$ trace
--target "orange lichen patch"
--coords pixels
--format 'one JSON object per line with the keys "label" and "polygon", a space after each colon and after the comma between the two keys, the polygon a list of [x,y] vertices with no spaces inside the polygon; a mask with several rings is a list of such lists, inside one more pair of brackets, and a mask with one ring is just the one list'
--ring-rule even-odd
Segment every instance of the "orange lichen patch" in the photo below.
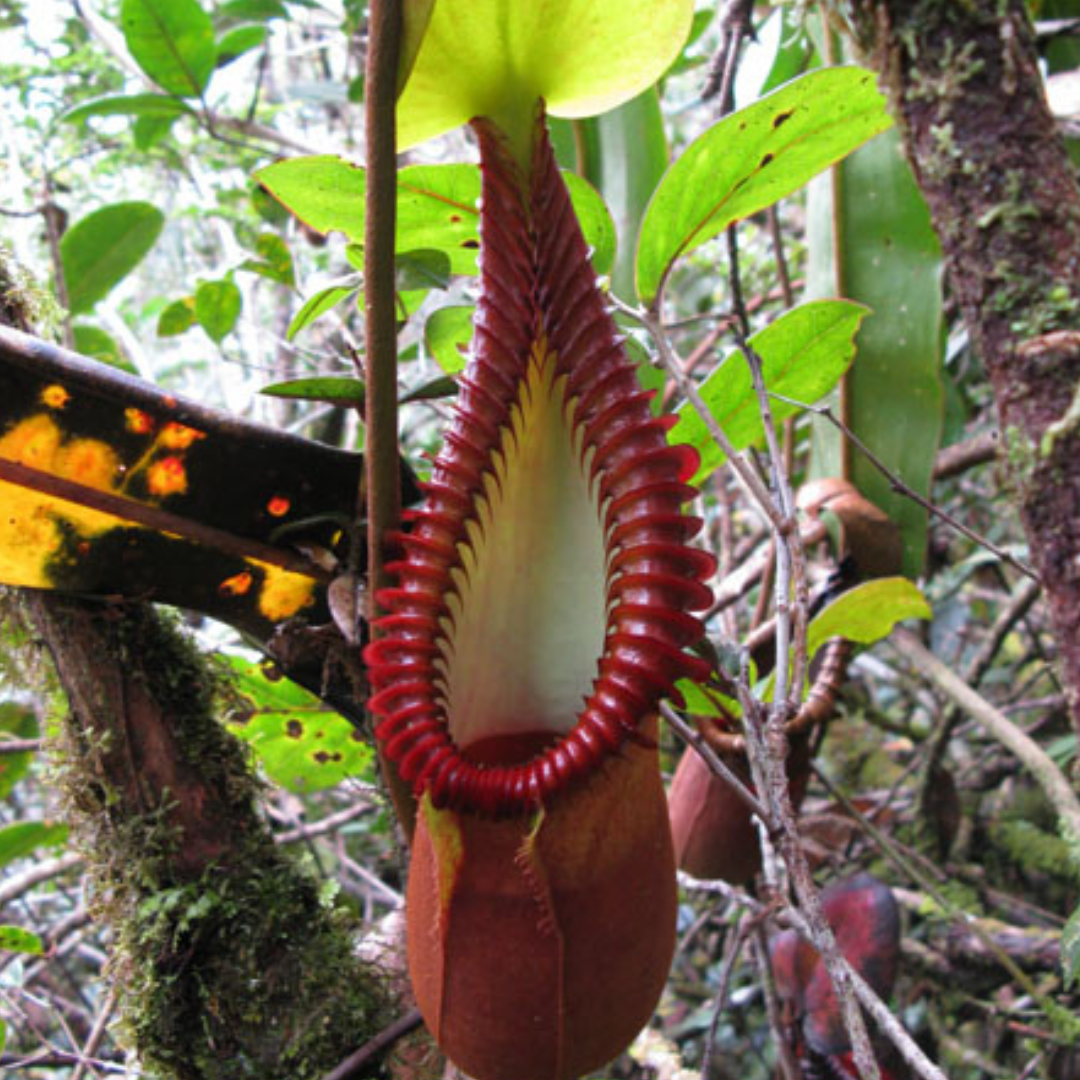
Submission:
{"label": "orange lichen patch", "polygon": [[250,589],[253,583],[253,576],[250,571],[245,570],[222,581],[218,587],[219,594],[230,596],[241,596],[246,594]]}
{"label": "orange lichen patch", "polygon": [[70,392],[63,386],[59,384],[51,384],[43,389],[40,395],[40,399],[43,404],[50,408],[57,409],[63,409],[70,400],[71,396]]}
{"label": "orange lichen patch", "polygon": [[160,444],[168,449],[177,450],[183,450],[188,448],[196,441],[206,437],[204,432],[176,422],[169,422],[164,426],[159,437]]}
{"label": "orange lichen patch", "polygon": [[290,617],[314,602],[315,594],[315,581],[305,575],[285,570],[273,565],[256,562],[254,563],[265,571],[265,579],[260,590],[258,601],[259,611],[270,621],[277,622]]}
{"label": "orange lichen patch", "polygon": [[289,510],[291,505],[290,500],[283,496],[273,496],[267,504],[267,511],[271,516],[278,517],[284,516]]}
{"label": "orange lichen patch", "polygon": [[118,519],[109,514],[35,492],[17,485],[0,482],[0,579],[4,584],[23,587],[48,588],[55,585],[49,570],[62,548],[65,538],[61,523],[78,535],[77,553],[85,556],[94,538],[119,524]]}
{"label": "orange lichen patch", "polygon": [[0,439],[0,456],[23,465],[50,472],[63,437],[59,426],[46,414],[37,414],[22,421]]}
{"label": "orange lichen patch", "polygon": [[151,494],[160,497],[165,497],[186,492],[189,484],[185,467],[180,457],[174,455],[170,455],[151,465],[147,472],[147,486]]}
{"label": "orange lichen patch", "polygon": [[124,410],[126,430],[136,434],[145,435],[153,431],[155,424],[154,418],[140,409],[131,407]]}
{"label": "orange lichen patch", "polygon": [[87,439],[76,439],[62,446],[56,456],[54,468],[57,475],[100,490],[112,490],[119,467],[119,460],[114,450],[107,444],[99,440]]}

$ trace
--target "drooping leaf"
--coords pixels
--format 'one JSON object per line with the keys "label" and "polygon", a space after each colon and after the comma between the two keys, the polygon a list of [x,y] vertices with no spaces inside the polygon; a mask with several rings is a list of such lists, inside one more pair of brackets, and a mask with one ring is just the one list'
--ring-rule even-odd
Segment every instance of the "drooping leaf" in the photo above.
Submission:
{"label": "drooping leaf", "polygon": [[356,378],[341,376],[318,376],[275,383],[262,388],[259,392],[269,396],[292,399],[320,401],[360,408],[364,401],[364,383]]}
{"label": "drooping leaf", "polygon": [[493,120],[517,142],[530,139],[537,102],[542,98],[552,116],[590,116],[615,107],[650,86],[677,56],[690,30],[694,4],[688,0],[558,0],[539,6],[506,0],[444,0],[436,4],[409,79],[398,103],[398,144],[402,150],[482,115]]}
{"label": "drooping leaf", "polygon": [[[749,343],[761,360],[765,386],[770,392],[811,405],[830,391],[852,362],[855,354],[854,336],[867,312],[863,306],[842,300],[822,300],[797,306],[751,337]],[[738,351],[730,353],[700,387],[701,396],[736,449],[742,449],[764,437],[759,402],[745,358]],[[669,436],[674,444],[686,443],[697,447],[702,457],[697,482],[721,465],[726,458],[693,406],[686,402],[679,410],[679,420]],[[774,419],[779,421],[798,412],[798,405],[774,399],[770,403]]]}
{"label": "drooping leaf", "polygon": [[170,132],[175,119],[164,117],[141,116],[136,119],[133,132],[134,145],[138,150],[145,151],[159,144]]}
{"label": "drooping leaf", "polygon": [[138,265],[158,239],[164,224],[164,214],[150,203],[134,201],[111,204],[83,217],[67,230],[60,242],[61,260],[72,314],[81,314],[89,311]]}
{"label": "drooping leaf", "polygon": [[413,402],[441,399],[455,395],[458,391],[458,383],[452,376],[444,375],[428,381],[409,391],[399,399],[402,404]]}
{"label": "drooping leaf", "polygon": [[645,214],[638,242],[636,269],[638,294],[644,303],[652,304],[676,260],[722,232],[727,226],[765,208],[802,187],[813,176],[892,124],[872,73],[858,68],[845,67],[814,71],[717,123],[692,143],[668,171],[656,191]]}
{"label": "drooping leaf", "polygon": [[265,26],[238,26],[228,31],[222,36],[217,45],[216,67],[222,67],[232,62],[244,54],[265,44],[267,37],[267,30]]}
{"label": "drooping leaf", "polygon": [[54,847],[64,843],[68,834],[67,825],[49,821],[31,821],[23,820],[0,828],[0,868],[18,859],[26,857],[41,847]]}
{"label": "drooping leaf", "polygon": [[217,49],[210,17],[195,0],[123,0],[121,11],[121,25],[128,50],[145,73],[167,92],[183,97],[198,97],[205,88],[217,60]]}
{"label": "drooping leaf", "polygon": [[[479,168],[471,165],[422,165],[403,168],[398,175],[396,246],[398,253],[427,248],[447,254],[453,274],[476,274],[477,267],[480,181]],[[364,242],[364,200],[366,185],[364,170],[335,156],[323,155],[278,162],[259,171],[256,178],[270,193],[310,227],[320,233],[340,232],[355,244]],[[614,227],[604,204],[591,185],[577,178],[568,180],[572,201],[589,245],[594,249],[593,264],[599,274],[609,272],[614,256]]]}
{"label": "drooping leaf", "polygon": [[396,259],[397,288],[404,292],[415,290],[445,289],[450,284],[451,268],[450,260],[445,252],[435,249],[416,249],[402,252]]}
{"label": "drooping leaf", "polygon": [[274,233],[261,233],[256,240],[256,252],[260,258],[247,260],[241,265],[241,269],[247,270],[283,285],[293,287],[296,283],[295,267],[289,247],[281,237]]}
{"label": "drooping leaf", "polygon": [[132,374],[137,374],[135,367],[127,358],[116,339],[102,328],[94,325],[76,324],[73,328],[73,340],[76,351],[101,362]]}
{"label": "drooping leaf", "polygon": [[921,591],[908,579],[900,577],[871,580],[861,584],[845,592],[830,604],[811,621],[807,635],[807,650],[810,657],[814,656],[819,648],[832,637],[841,637],[864,644],[871,644],[886,637],[897,623],[908,618],[932,619],[932,611]]}
{"label": "drooping leaf", "polygon": [[[812,185],[809,203],[809,290],[812,295],[835,295],[839,287],[845,296],[869,306],[872,312],[857,335],[858,359],[847,380],[848,423],[878,458],[920,496],[929,496],[934,459],[940,442],[944,415],[941,259],[940,248],[923,198],[904,159],[896,133],[890,133],[857,151],[841,165],[838,208],[833,206],[833,187],[825,183]],[[899,525],[904,547],[904,573],[914,578],[922,573],[927,541],[927,512],[912,500],[894,491],[889,481],[858,452],[851,453],[851,481]],[[813,421],[812,472],[817,476],[840,475],[842,434],[824,420]],[[834,211],[840,214],[842,266],[836,271],[832,227]]]}
{"label": "drooping leaf", "polygon": [[306,301],[294,317],[287,331],[287,337],[290,341],[301,331],[338,305],[358,294],[359,285],[334,285],[321,290]]}
{"label": "drooping leaf", "polygon": [[229,279],[201,282],[196,289],[194,314],[197,322],[215,342],[220,343],[234,328],[239,318],[242,307],[242,295],[237,285]]}
{"label": "drooping leaf", "polygon": [[287,18],[288,13],[283,3],[278,0],[228,0],[216,8],[218,17],[228,21],[240,22],[247,21],[264,22],[274,18]]}
{"label": "drooping leaf", "polygon": [[[36,718],[32,710],[14,702],[6,701],[0,704],[0,746],[9,739],[29,739],[37,736],[38,730]],[[0,800],[6,799],[16,784],[25,774],[29,767],[33,757],[32,752],[0,754]]]}
{"label": "drooping leaf", "polygon": [[181,335],[196,325],[195,310],[195,296],[188,296],[171,303],[162,310],[158,318],[156,332],[158,337],[172,337]]}
{"label": "drooping leaf", "polygon": [[[279,621],[301,612],[317,621],[327,622],[326,575],[272,536],[288,525],[289,542],[334,552],[341,526],[332,521],[353,515],[361,458],[269,428],[249,424],[163,392],[128,375],[0,328],[5,393],[0,410],[0,583],[159,600],[201,610],[265,640]],[[406,470],[404,502],[417,497]]]}
{"label": "drooping leaf", "polygon": [[475,308],[471,306],[447,306],[436,310],[427,320],[424,331],[426,347],[447,375],[456,375],[465,367],[465,353],[472,337]]}
{"label": "drooping leaf", "polygon": [[60,120],[72,123],[80,123],[91,117],[120,115],[164,119],[174,119],[184,114],[192,114],[193,110],[184,102],[176,98],[157,94],[145,93],[130,95],[108,95],[80,104],[61,115]]}
{"label": "drooping leaf", "polygon": [[358,730],[341,716],[329,710],[312,694],[286,679],[270,680],[262,667],[232,656],[230,662],[237,680],[237,690],[247,700],[242,715],[229,724],[231,731],[252,746],[270,779],[293,792],[311,792],[335,786],[348,778],[359,778],[368,776],[374,754]]}
{"label": "drooping leaf", "polygon": [[0,925],[0,951],[14,952],[32,955],[42,955],[44,951],[44,944],[40,936],[22,927],[11,925]]}

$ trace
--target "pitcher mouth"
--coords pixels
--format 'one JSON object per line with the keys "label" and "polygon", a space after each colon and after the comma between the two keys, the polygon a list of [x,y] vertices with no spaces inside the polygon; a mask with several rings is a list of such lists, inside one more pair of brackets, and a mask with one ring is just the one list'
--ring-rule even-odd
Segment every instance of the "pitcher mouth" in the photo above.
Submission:
{"label": "pitcher mouth", "polygon": [[684,652],[704,631],[690,611],[707,608],[712,595],[702,581],[714,572],[714,559],[687,544],[702,524],[681,509],[696,493],[686,482],[698,466],[693,449],[667,445],[668,417],[654,417],[605,304],[540,115],[530,176],[524,177],[492,124],[474,121],[482,150],[481,286],[473,354],[461,382],[455,418],[425,486],[426,505],[411,515],[412,530],[397,537],[405,556],[388,567],[399,583],[378,596],[388,614],[377,623],[384,635],[365,650],[374,690],[370,708],[382,718],[375,732],[418,796],[427,791],[434,803],[496,816],[528,812],[617,752],[683,676],[703,678],[708,666]]}

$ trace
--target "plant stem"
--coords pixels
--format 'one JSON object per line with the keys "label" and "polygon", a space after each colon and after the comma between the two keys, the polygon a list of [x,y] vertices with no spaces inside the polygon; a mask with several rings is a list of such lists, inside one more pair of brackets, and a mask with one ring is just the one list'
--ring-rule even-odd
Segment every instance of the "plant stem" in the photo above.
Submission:
{"label": "plant stem", "polygon": [[[377,637],[378,590],[386,585],[384,546],[388,533],[399,525],[400,513],[400,475],[397,418],[397,326],[395,306],[396,146],[395,114],[397,67],[402,25],[401,0],[372,0],[369,16],[369,46],[366,70],[365,126],[367,145],[367,175],[364,264],[366,336],[365,347],[365,413],[366,435],[364,484],[360,502],[367,514],[369,615],[372,635]],[[380,762],[404,833],[411,838],[415,817],[415,805],[410,791],[380,750]]]}

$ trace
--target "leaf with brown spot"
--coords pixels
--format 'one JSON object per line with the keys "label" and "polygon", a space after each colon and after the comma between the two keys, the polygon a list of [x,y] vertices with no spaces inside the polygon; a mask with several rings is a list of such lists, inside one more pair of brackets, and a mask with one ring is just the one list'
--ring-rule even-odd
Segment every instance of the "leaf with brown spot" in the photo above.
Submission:
{"label": "leaf with brown spot", "polygon": [[242,701],[237,710],[246,719],[230,722],[230,729],[253,748],[268,776],[276,783],[294,792],[309,792],[335,786],[350,777],[370,779],[373,752],[347,720],[328,709],[312,694],[287,679],[270,680],[263,666],[232,656],[229,662],[236,676],[238,691]]}

